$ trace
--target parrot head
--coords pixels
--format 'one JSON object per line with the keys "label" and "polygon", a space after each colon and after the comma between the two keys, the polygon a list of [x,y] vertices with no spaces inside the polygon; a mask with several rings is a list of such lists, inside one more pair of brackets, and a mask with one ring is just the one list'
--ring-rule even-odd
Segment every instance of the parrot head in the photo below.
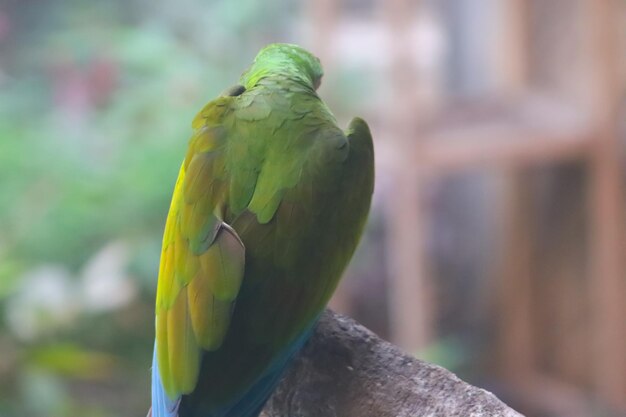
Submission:
{"label": "parrot head", "polygon": [[323,70],[319,59],[304,49],[296,45],[283,43],[274,43],[265,47],[259,52],[250,68],[243,73],[239,83],[248,89],[256,85],[259,80],[273,74],[282,74],[301,83],[316,90],[320,85],[323,74]]}

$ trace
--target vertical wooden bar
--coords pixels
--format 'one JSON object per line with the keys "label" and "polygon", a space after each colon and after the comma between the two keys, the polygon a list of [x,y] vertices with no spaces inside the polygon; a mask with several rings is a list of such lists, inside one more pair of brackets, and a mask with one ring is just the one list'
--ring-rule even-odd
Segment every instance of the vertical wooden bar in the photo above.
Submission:
{"label": "vertical wooden bar", "polygon": [[615,406],[626,407],[626,296],[624,260],[626,249],[624,245],[624,217],[622,169],[622,151],[617,133],[618,125],[618,111],[623,85],[620,57],[623,51],[618,47],[618,9],[614,0],[586,0],[584,14],[589,25],[587,35],[589,39],[588,49],[591,66],[592,82],[590,108],[598,125],[598,133],[590,160],[588,192],[590,216],[590,299],[593,317],[592,342],[593,361],[592,380],[597,394]]}
{"label": "vertical wooden bar", "polygon": [[621,173],[614,147],[607,141],[616,135],[606,127],[599,132],[598,145],[590,162],[589,194],[590,224],[590,298],[592,309],[593,372],[592,379],[596,392],[613,403],[626,407],[626,366],[625,362],[626,342],[626,315],[624,309],[626,301],[624,289],[624,274],[623,263],[625,252],[623,241],[623,219]]}
{"label": "vertical wooden bar", "polygon": [[393,198],[387,208],[386,213],[388,232],[387,245],[387,253],[389,269],[389,307],[392,340],[409,352],[415,354],[430,344],[434,337],[434,318],[435,304],[431,285],[426,251],[427,223],[427,211],[423,205],[422,190],[423,181],[417,173],[406,164],[398,163],[394,177]]}
{"label": "vertical wooden bar", "polygon": [[[503,177],[504,186],[502,198],[504,211],[503,216],[504,223],[502,228],[503,256],[499,270],[499,312],[498,337],[500,349],[500,366],[507,379],[516,384],[525,384],[532,373],[535,363],[535,343],[532,316],[534,298],[532,290],[532,265],[536,259],[532,257],[534,220],[532,203],[533,197],[528,172],[520,169],[505,170]],[[501,88],[506,95],[517,95],[527,86],[529,66],[528,57],[528,13],[526,0],[508,0],[502,3],[503,32],[499,46],[504,58],[499,64]]]}
{"label": "vertical wooden bar", "polygon": [[398,150],[393,174],[392,187],[385,214],[388,231],[388,236],[386,244],[389,269],[389,307],[391,335],[393,341],[411,353],[416,353],[428,345],[433,339],[433,299],[429,279],[426,251],[426,237],[427,213],[423,205],[422,180],[419,169],[408,155],[414,153],[406,151],[414,146],[415,119],[419,112],[416,100],[417,91],[414,62],[410,54],[409,31],[415,13],[412,2],[408,0],[390,0],[383,3],[384,7],[383,14],[386,18],[391,36],[389,47],[393,62],[389,75],[395,105],[386,116],[389,123],[391,140],[395,141],[394,148]]}
{"label": "vertical wooden bar", "polygon": [[527,383],[532,374],[536,364],[535,357],[535,340],[533,326],[533,304],[534,300],[532,284],[534,259],[533,254],[533,246],[535,222],[532,191],[529,180],[520,171],[504,175],[504,207],[502,219],[503,255],[500,268],[499,301],[497,308],[499,316],[498,325],[498,344],[500,348],[500,366],[505,377],[511,382],[522,385]]}
{"label": "vertical wooden bar", "polygon": [[501,87],[507,95],[520,93],[527,85],[529,74],[529,58],[528,45],[529,43],[528,0],[507,0],[500,3],[503,14],[501,21],[503,22],[503,32],[498,45],[499,52],[495,55],[500,58],[497,63]]}

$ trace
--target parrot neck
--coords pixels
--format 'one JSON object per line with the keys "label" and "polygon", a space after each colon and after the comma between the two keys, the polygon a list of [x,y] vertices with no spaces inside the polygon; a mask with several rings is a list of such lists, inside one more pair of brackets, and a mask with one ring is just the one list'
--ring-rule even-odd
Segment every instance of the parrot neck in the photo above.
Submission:
{"label": "parrot neck", "polygon": [[296,83],[305,88],[315,91],[313,80],[305,71],[299,71],[297,67],[291,62],[284,62],[279,65],[272,63],[271,65],[256,61],[252,67],[242,74],[239,82],[247,89],[254,88],[262,79],[269,78],[273,78],[280,82],[290,83],[291,82]]}

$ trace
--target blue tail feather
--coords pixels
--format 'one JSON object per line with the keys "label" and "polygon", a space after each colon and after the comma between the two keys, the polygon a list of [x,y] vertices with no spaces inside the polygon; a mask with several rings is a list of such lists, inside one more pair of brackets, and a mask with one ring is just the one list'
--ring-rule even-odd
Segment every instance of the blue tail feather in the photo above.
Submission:
{"label": "blue tail feather", "polygon": [[152,417],[176,417],[180,401],[180,397],[173,400],[169,398],[165,391],[162,383],[158,366],[157,353],[157,348],[155,343],[153,354],[152,371],[152,387],[151,391],[152,395]]}

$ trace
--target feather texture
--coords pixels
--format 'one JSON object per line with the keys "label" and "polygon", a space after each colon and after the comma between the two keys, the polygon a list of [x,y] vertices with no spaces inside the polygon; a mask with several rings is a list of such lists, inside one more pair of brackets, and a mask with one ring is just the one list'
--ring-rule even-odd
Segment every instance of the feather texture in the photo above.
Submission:
{"label": "feather texture", "polygon": [[294,45],[274,44],[262,50],[250,69],[243,74],[239,84],[205,106],[192,121],[193,134],[177,180],[165,228],[157,292],[155,360],[153,367],[153,417],[172,417],[178,408],[179,417],[256,417],[293,354],[302,346],[319,314],[330,297],[357,244],[368,213],[373,187],[373,150],[370,132],[363,120],[355,118],[345,134],[337,127],[335,118],[314,91],[322,75],[318,59]]}

